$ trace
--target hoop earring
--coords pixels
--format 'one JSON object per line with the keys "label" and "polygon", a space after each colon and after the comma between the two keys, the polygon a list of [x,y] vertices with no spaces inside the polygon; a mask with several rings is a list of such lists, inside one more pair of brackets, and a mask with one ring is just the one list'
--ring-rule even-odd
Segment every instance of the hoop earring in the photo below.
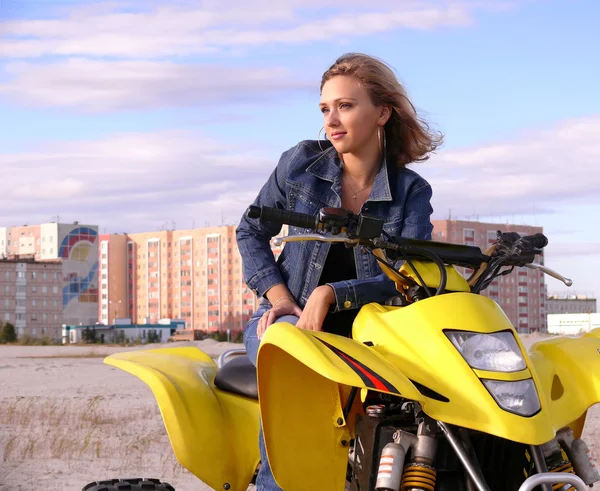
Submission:
{"label": "hoop earring", "polygon": [[[322,148],[321,141],[321,134],[324,130],[324,127],[323,127],[319,130],[317,140],[319,147],[323,153],[324,149]],[[326,132],[324,134],[324,139],[327,140],[328,140]]]}
{"label": "hoop earring", "polygon": [[383,159],[384,158],[386,157],[386,139],[385,128],[383,131],[383,139],[381,136],[381,127],[378,127],[378,138],[379,148]]}

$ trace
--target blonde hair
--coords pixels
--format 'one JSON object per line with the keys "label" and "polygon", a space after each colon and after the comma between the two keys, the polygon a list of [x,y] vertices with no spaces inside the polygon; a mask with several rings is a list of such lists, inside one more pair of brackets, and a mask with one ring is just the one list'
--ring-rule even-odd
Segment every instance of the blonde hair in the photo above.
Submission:
{"label": "blonde hair", "polygon": [[415,108],[409,99],[405,90],[390,67],[382,61],[374,57],[358,53],[347,53],[338,58],[330,68],[323,74],[320,87],[321,92],[326,82],[336,76],[351,76],[356,78],[369,93],[373,104],[377,106],[388,105],[392,109],[390,117],[384,128],[386,140],[387,158],[396,162],[397,167],[403,167],[412,162],[419,162],[427,160],[432,152],[442,144],[443,134],[432,132],[428,123],[419,117]]}

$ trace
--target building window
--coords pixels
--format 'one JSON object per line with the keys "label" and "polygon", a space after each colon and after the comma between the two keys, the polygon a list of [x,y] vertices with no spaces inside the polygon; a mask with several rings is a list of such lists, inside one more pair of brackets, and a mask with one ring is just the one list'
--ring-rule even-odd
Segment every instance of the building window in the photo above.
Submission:
{"label": "building window", "polygon": [[25,278],[25,272],[23,271],[17,271],[17,278]]}
{"label": "building window", "polygon": [[37,278],[37,272],[33,271],[31,274],[31,276],[32,280],[36,280]]}
{"label": "building window", "polygon": [[58,288],[57,286],[53,286],[52,288],[52,292],[54,293],[58,293]]}
{"label": "building window", "polygon": [[47,293],[47,286],[42,286],[42,293]]}

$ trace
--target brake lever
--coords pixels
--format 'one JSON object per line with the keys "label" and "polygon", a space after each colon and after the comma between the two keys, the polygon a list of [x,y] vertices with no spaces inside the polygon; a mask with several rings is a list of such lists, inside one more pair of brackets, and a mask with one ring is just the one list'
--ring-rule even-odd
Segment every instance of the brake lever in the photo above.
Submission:
{"label": "brake lever", "polygon": [[537,263],[530,263],[523,266],[530,269],[539,270],[548,275],[555,278],[562,282],[568,287],[572,286],[573,282],[571,279],[565,277],[559,273],[547,267]]}

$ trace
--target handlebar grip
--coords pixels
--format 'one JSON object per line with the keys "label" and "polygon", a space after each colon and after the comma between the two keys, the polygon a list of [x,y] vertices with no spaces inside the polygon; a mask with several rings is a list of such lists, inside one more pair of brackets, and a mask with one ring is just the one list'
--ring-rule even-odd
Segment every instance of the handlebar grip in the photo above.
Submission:
{"label": "handlebar grip", "polygon": [[541,249],[548,245],[548,238],[542,233],[538,233],[531,235],[523,237],[521,239],[530,242],[533,246],[534,247],[538,249]]}
{"label": "handlebar grip", "polygon": [[285,224],[297,227],[315,230],[317,229],[319,222],[318,216],[316,216],[270,207],[265,207],[249,206],[247,213],[248,218],[260,218],[260,222],[266,222],[279,225],[283,225]]}

